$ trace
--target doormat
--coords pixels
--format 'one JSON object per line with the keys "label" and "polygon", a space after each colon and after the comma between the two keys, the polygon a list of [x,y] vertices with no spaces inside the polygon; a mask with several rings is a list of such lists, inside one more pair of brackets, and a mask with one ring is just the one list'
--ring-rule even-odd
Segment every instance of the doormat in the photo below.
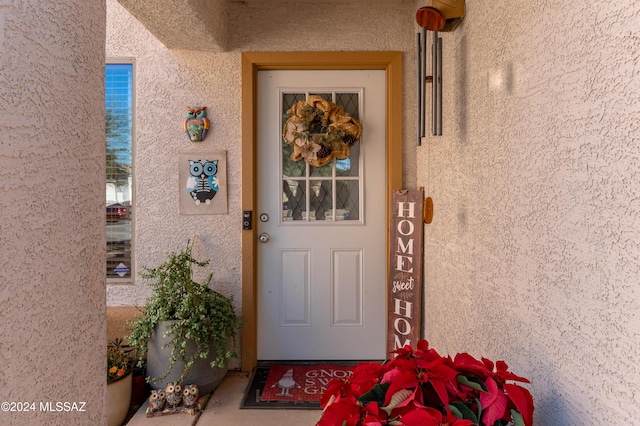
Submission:
{"label": "doormat", "polygon": [[268,365],[259,365],[254,371],[240,408],[310,409],[320,409],[320,400],[329,382],[333,379],[343,379],[351,376],[353,369],[357,363],[353,362],[343,363],[319,363],[315,364],[303,363],[291,363],[283,364],[275,363]]}

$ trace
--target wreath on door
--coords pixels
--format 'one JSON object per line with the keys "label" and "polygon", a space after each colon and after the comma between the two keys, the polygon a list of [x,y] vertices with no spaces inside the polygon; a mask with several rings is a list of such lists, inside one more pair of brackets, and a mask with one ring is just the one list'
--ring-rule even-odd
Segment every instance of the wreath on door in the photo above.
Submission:
{"label": "wreath on door", "polygon": [[337,105],[318,96],[311,96],[305,101],[300,101],[291,107],[287,112],[288,117],[283,130],[283,140],[294,148],[290,158],[295,161],[304,160],[313,167],[321,167],[329,163],[333,158],[342,159],[348,158],[350,154],[350,148],[360,139],[363,129],[362,124],[356,119],[347,114],[342,107]]}

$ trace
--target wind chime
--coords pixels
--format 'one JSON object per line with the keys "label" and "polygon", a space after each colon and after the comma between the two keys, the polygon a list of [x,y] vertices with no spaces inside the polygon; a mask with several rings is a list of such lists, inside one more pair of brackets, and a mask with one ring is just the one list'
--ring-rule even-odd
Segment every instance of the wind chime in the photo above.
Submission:
{"label": "wind chime", "polygon": [[[417,34],[418,109],[418,145],[421,145],[421,140],[425,135],[426,83],[432,83],[432,136],[442,136],[442,40],[438,32],[450,32],[455,30],[464,17],[465,11],[465,0],[429,0],[428,5],[419,9],[416,13],[416,20],[422,31]],[[427,30],[432,32],[432,75],[426,77],[427,45]]]}
{"label": "wind chime", "polygon": [[[465,12],[465,0],[429,0],[427,6],[420,8],[416,13],[416,20],[422,31],[417,34],[417,89],[418,97],[417,106],[418,110],[417,145],[420,146],[425,133],[426,87],[427,83],[432,83],[432,136],[442,136],[442,39],[438,32],[450,32],[455,30],[463,19]],[[424,199],[423,212],[423,221],[428,224],[432,223],[433,213],[433,199],[429,196]],[[427,48],[427,31],[432,31],[432,49],[431,53],[432,71],[432,76],[426,76]],[[429,190],[427,177],[427,195]],[[427,163],[427,176],[429,167]]]}

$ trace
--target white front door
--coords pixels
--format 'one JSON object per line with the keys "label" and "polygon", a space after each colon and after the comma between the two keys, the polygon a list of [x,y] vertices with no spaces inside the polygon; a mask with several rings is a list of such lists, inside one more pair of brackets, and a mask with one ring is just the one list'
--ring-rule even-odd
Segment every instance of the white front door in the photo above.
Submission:
{"label": "white front door", "polygon": [[[264,236],[257,249],[257,316],[258,360],[353,359],[384,359],[386,332],[386,249],[385,70],[298,71],[258,71],[257,200],[256,223],[258,234]],[[311,167],[303,161],[290,160],[291,147],[282,141],[282,130],[289,107],[311,95],[316,95],[342,106],[347,113],[360,120],[364,128],[362,137],[351,149],[351,156],[345,160],[334,160],[324,167]]]}

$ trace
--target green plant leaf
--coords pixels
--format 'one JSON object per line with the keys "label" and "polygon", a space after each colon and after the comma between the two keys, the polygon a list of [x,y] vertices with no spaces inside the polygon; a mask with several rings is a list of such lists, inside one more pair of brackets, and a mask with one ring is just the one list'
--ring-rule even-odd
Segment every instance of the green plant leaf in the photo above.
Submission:
{"label": "green plant leaf", "polygon": [[466,404],[462,402],[456,401],[449,404],[449,408],[451,411],[457,418],[470,420],[478,424],[478,418],[475,414]]}
{"label": "green plant leaf", "polygon": [[458,375],[457,378],[458,383],[470,387],[479,391],[487,392],[487,388],[481,379],[474,377],[467,377],[463,375]]}
{"label": "green plant leaf", "polygon": [[384,404],[386,393],[391,383],[386,383],[384,384],[377,384],[368,392],[362,395],[358,400],[360,402],[364,405],[368,404],[370,402],[376,402],[380,407]]}
{"label": "green plant leaf", "polygon": [[[207,358],[211,352],[210,348],[214,348],[216,356],[211,365],[224,368],[227,358],[237,357],[236,333],[242,325],[242,319],[236,315],[232,298],[224,296],[208,287],[212,274],[208,276],[206,282],[200,283],[193,281],[193,266],[202,267],[208,265],[209,261],[200,262],[194,259],[191,254],[192,245],[188,244],[187,248],[177,253],[170,253],[167,260],[155,268],[143,267],[142,277],[148,280],[152,293],[147,300],[141,317],[131,323],[131,333],[128,339],[131,345],[137,348],[140,359],[148,352],[148,343],[160,321],[175,320],[164,335],[171,341],[165,346],[171,348],[170,365],[165,377],[155,379],[162,380],[170,374],[174,363],[181,361],[188,369],[199,358]],[[195,353],[188,355],[186,350],[189,341],[195,342]]]}
{"label": "green plant leaf", "polygon": [[459,419],[464,419],[464,416],[460,410],[452,403],[453,404],[449,404],[449,408],[454,416],[455,416]]}
{"label": "green plant leaf", "polygon": [[514,426],[525,426],[525,423],[523,417],[521,413],[513,409],[510,410],[511,414],[513,423]]}

